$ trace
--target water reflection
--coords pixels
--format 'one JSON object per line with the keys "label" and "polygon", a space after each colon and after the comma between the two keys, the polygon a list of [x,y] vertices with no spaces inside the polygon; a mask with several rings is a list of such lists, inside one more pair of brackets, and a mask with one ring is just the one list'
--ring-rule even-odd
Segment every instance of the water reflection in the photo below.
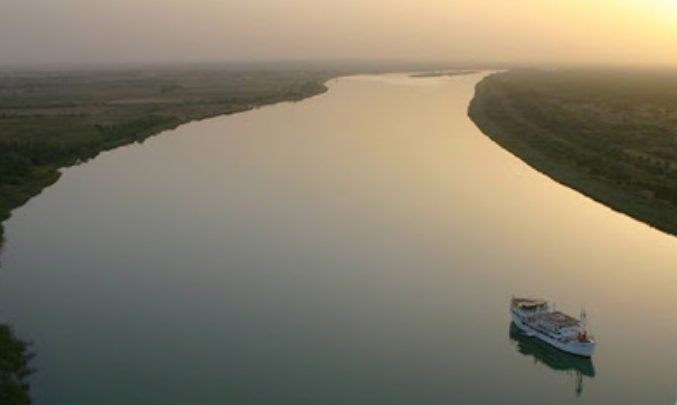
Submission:
{"label": "water reflection", "polygon": [[583,377],[588,377],[591,379],[595,377],[595,371],[593,363],[591,359],[575,356],[556,349],[536,338],[525,334],[513,323],[511,323],[509,333],[510,340],[516,344],[517,349],[522,355],[534,357],[534,364],[543,364],[555,371],[561,371],[575,376],[575,388],[577,396],[581,396],[583,389]]}

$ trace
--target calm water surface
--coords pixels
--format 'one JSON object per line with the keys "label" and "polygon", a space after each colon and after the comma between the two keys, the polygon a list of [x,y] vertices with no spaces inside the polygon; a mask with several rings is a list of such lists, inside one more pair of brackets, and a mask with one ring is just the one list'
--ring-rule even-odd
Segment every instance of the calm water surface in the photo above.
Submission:
{"label": "calm water surface", "polygon": [[[37,405],[178,404],[675,404],[677,392],[677,240],[620,215],[542,176],[480,134],[465,114],[480,74],[449,78],[408,79],[404,76],[354,77],[332,82],[330,93],[312,99],[186,125],[143,143],[108,152],[89,163],[66,170],[58,183],[15,213],[7,225],[8,242],[0,260],[0,308],[3,318],[35,342],[37,374],[34,384]],[[559,309],[576,314],[585,305],[599,345],[592,363],[567,357],[511,331],[507,305],[512,294],[541,296],[556,301]]]}

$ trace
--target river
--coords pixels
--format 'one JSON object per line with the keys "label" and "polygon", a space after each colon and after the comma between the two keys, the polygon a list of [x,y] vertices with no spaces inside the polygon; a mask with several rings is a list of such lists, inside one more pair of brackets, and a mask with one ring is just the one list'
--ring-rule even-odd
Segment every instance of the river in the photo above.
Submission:
{"label": "river", "polygon": [[[673,404],[677,398],[677,240],[596,203],[538,173],[482,135],[467,116],[467,108],[482,73],[456,77],[410,78],[404,75],[356,76],[331,81],[329,93],[297,103],[286,103],[185,125],[144,142],[105,153],[87,163],[64,170],[61,180],[15,212],[6,225],[7,242],[0,258],[0,314],[21,336],[33,339],[38,372],[32,382],[36,405],[210,404]],[[511,331],[508,307],[512,294],[539,296],[556,302],[558,309],[577,315],[584,306],[599,345],[592,362],[569,357]]]}

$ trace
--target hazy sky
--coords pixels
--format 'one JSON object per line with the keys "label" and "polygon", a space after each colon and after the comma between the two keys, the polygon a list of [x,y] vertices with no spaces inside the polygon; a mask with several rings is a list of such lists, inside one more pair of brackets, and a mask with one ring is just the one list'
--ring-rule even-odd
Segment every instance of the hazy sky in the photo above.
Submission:
{"label": "hazy sky", "polygon": [[201,61],[295,59],[368,59],[492,61],[601,62],[621,62],[677,65],[677,0],[322,0],[0,0],[0,64]]}

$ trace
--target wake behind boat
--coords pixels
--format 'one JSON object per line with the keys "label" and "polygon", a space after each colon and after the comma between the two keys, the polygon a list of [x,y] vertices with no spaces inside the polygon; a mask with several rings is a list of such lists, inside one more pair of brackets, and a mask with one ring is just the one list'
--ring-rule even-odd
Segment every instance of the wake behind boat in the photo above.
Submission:
{"label": "wake behind boat", "polygon": [[582,311],[580,320],[555,310],[551,310],[549,305],[545,300],[526,298],[511,298],[511,315],[515,325],[529,335],[537,338],[565,352],[585,357],[592,357],[597,341],[586,331],[586,313]]}

